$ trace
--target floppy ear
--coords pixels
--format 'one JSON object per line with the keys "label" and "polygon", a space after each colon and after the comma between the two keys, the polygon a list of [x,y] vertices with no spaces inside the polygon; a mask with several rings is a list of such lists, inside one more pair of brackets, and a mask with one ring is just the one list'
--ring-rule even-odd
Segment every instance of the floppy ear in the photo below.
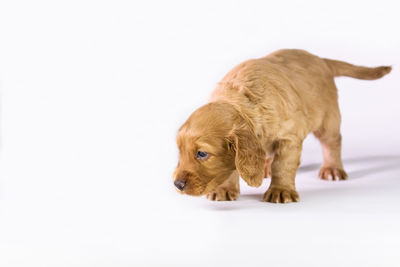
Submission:
{"label": "floppy ear", "polygon": [[253,131],[246,125],[243,125],[238,128],[234,129],[229,139],[231,140],[231,147],[235,152],[235,162],[236,168],[241,176],[246,182],[250,186],[255,187],[259,187],[262,183],[264,177],[264,173],[266,154]]}

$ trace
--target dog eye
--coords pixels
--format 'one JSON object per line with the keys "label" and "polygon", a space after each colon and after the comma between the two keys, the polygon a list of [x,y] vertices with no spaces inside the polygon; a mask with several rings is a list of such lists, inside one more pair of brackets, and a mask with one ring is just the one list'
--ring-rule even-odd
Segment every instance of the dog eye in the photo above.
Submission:
{"label": "dog eye", "polygon": [[207,152],[199,151],[198,150],[196,157],[198,159],[203,160],[207,158],[208,157],[208,153]]}

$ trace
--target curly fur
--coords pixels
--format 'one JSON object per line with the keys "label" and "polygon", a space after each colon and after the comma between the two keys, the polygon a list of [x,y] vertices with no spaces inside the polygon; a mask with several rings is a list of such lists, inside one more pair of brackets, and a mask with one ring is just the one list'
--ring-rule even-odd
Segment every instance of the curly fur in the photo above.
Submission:
{"label": "curly fur", "polygon": [[[391,67],[386,66],[374,68],[362,67],[339,61],[321,58],[302,50],[280,50],[263,58],[248,60],[238,65],[223,78],[211,95],[210,102],[194,112],[179,130],[177,141],[180,152],[179,163],[173,179],[185,179],[186,185],[182,193],[194,195],[211,195],[210,199],[216,200],[213,196],[220,196],[218,200],[232,200],[232,196],[237,196],[239,191],[238,182],[238,173],[251,186],[260,186],[263,178],[271,173],[272,177],[271,184],[264,197],[265,201],[286,203],[299,200],[294,181],[297,169],[300,163],[300,157],[303,139],[311,132],[320,140],[323,151],[323,163],[320,173],[321,178],[327,180],[341,180],[347,177],[342,165],[341,154],[340,115],[337,90],[334,81],[335,76],[345,76],[369,80],[380,78],[391,71]],[[198,150],[209,153],[209,157],[203,161],[195,158]]]}

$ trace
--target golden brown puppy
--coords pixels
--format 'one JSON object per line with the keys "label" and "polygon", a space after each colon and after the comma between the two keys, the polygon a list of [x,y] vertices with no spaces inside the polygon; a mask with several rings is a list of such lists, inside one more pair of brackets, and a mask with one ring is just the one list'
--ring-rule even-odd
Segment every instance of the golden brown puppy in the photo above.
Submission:
{"label": "golden brown puppy", "polygon": [[174,184],[180,192],[196,196],[205,195],[212,200],[235,200],[239,193],[239,175],[251,186],[256,187],[260,186],[264,177],[272,174],[270,187],[264,195],[264,202],[285,203],[300,200],[295,185],[296,170],[299,166],[303,140],[311,132],[320,140],[323,152],[323,163],[318,176],[325,180],[342,180],[347,178],[341,158],[340,116],[337,91],[333,77],[344,76],[369,80],[378,79],[391,71],[391,67],[385,66],[374,68],[356,66],[340,61],[320,58],[302,50],[280,50],[263,58],[249,60],[237,66],[225,76],[213,92],[209,103],[196,110],[179,130],[177,141],[180,153],[178,165],[174,173]]}

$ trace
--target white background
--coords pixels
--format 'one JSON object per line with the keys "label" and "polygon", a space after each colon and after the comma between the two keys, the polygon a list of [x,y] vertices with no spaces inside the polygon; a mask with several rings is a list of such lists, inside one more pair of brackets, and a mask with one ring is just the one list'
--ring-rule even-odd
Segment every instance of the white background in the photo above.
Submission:
{"label": "white background", "polygon": [[[101,1],[13,1],[0,1],[1,164],[0,169],[0,266],[327,266],[400,266],[400,175],[399,34],[400,18],[396,1]],[[260,202],[269,181],[256,189],[242,185],[242,194],[237,202],[217,202],[177,194],[172,185],[172,173],[177,161],[175,138],[178,128],[195,109],[206,102],[210,93],[224,74],[241,61],[262,56],[281,48],[301,48],[318,55],[368,66],[393,65],[393,72],[381,80],[363,81],[346,78],[337,78],[343,122],[343,159],[350,180],[342,182],[325,182],[316,178],[321,158],[319,145],[312,136],[305,141],[301,167],[296,180],[302,202],[283,205]]]}

